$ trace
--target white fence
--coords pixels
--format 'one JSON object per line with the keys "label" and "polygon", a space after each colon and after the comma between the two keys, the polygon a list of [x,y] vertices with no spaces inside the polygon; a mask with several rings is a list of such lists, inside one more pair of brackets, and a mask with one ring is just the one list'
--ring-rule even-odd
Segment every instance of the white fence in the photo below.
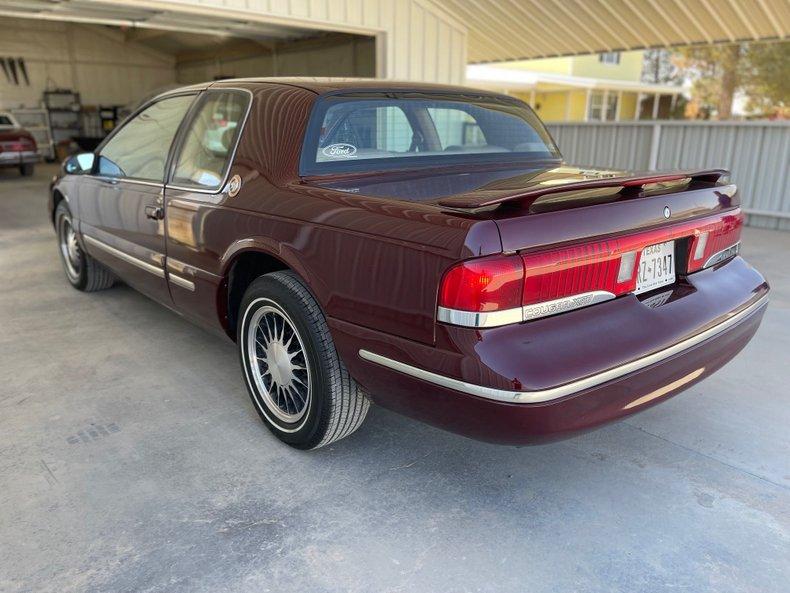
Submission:
{"label": "white fence", "polygon": [[598,122],[548,122],[547,126],[558,144],[566,161],[573,164],[620,168],[635,170],[720,167],[732,171],[732,180],[739,186],[743,209],[749,214],[748,223],[754,226],[790,231],[790,122],[751,121],[743,122],[666,121]]}

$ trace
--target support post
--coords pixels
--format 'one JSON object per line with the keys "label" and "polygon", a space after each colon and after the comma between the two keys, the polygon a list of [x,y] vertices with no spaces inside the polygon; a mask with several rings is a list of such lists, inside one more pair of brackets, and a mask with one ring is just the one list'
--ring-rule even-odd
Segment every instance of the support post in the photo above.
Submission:
{"label": "support post", "polygon": [[639,120],[640,118],[641,106],[642,96],[643,96],[641,92],[640,91],[637,95],[635,112],[634,116],[634,120]]}
{"label": "support post", "polygon": [[661,136],[661,124],[654,123],[652,132],[648,168],[650,170],[655,170],[657,167]]}
{"label": "support post", "polygon": [[653,106],[652,117],[653,121],[658,119],[658,115],[659,105],[660,96],[657,92],[654,96]]}
{"label": "support post", "polygon": [[585,106],[584,121],[589,121],[589,116],[591,101],[591,90],[589,87],[586,91]]}
{"label": "support post", "polygon": [[622,102],[623,96],[623,92],[621,89],[617,94],[617,101],[615,113],[615,121],[620,121],[621,117]]}

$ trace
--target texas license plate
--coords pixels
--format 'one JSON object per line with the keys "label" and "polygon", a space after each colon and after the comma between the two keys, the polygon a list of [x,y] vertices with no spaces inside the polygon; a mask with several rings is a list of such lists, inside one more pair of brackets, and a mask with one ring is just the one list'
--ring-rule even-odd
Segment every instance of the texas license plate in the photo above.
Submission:
{"label": "texas license plate", "polygon": [[675,282],[675,257],[674,240],[649,246],[642,250],[635,293],[640,294]]}

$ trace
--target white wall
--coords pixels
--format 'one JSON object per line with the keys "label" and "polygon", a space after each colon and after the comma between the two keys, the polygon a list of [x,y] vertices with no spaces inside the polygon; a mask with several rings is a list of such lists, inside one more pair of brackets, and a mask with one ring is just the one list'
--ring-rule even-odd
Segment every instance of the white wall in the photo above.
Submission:
{"label": "white wall", "polygon": [[161,87],[176,84],[174,58],[134,44],[125,43],[121,31],[100,26],[24,19],[0,18],[0,57],[24,58],[31,84],[27,86],[20,75],[20,85],[11,85],[0,71],[0,108],[39,107],[44,89],[61,88],[73,89],[80,93],[83,105],[124,105],[135,102]]}
{"label": "white wall", "polygon": [[462,84],[465,78],[467,32],[464,24],[437,7],[429,0],[134,0],[104,0],[115,4],[136,5],[158,8],[180,8],[188,12],[210,15],[221,8],[223,17],[333,31],[376,35],[378,39],[378,76],[391,78]]}
{"label": "white wall", "polygon": [[261,48],[256,56],[224,58],[220,57],[210,60],[176,65],[176,76],[179,84],[192,84],[213,79],[218,76],[247,77],[274,76],[346,76],[375,77],[375,43],[373,39],[360,37],[334,43],[324,40],[324,46],[304,47],[297,43],[295,47],[278,49],[276,56],[266,52]]}

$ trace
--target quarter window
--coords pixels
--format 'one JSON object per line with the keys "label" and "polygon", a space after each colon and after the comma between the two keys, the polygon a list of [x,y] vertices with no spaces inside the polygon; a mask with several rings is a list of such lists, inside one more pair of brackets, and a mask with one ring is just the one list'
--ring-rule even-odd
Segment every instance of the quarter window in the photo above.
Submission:
{"label": "quarter window", "polygon": [[182,95],[163,99],[149,106],[124,125],[107,143],[101,150],[99,157],[98,174],[107,177],[129,178],[163,183],[166,163],[170,147],[181,122],[194,98],[194,95]]}
{"label": "quarter window", "polygon": [[178,159],[172,180],[172,184],[198,187],[208,189],[219,189],[229,166],[231,154],[236,142],[249,101],[248,94],[235,91],[210,91],[206,95],[186,134]]}

